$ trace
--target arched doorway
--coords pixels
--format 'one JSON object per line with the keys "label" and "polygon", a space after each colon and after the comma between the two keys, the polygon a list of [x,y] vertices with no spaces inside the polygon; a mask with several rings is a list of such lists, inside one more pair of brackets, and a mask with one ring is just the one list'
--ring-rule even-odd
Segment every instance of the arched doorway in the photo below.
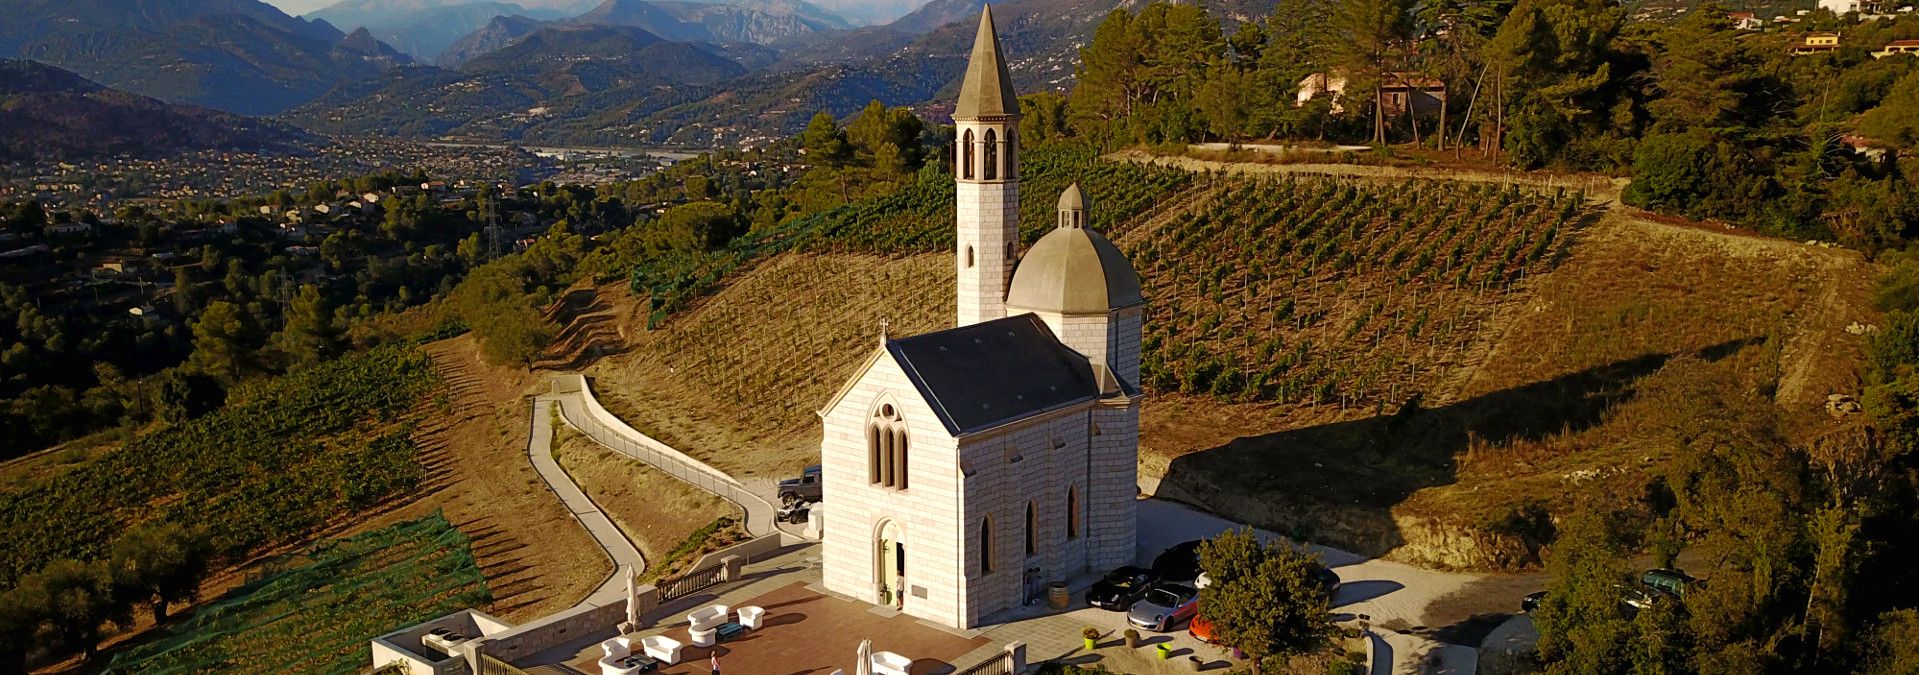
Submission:
{"label": "arched doorway", "polygon": [[882,522],[876,531],[875,579],[879,594],[878,600],[880,604],[903,608],[906,585],[906,554],[902,528],[891,519]]}

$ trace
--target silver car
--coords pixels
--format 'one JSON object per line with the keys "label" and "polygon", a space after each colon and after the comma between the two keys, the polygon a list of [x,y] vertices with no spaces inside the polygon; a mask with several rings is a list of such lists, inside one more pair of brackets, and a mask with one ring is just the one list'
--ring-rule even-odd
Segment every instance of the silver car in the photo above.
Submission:
{"label": "silver car", "polygon": [[1168,632],[1197,615],[1198,593],[1193,587],[1179,584],[1162,583],[1149,590],[1143,598],[1134,604],[1128,613],[1128,621],[1133,626],[1155,632]]}

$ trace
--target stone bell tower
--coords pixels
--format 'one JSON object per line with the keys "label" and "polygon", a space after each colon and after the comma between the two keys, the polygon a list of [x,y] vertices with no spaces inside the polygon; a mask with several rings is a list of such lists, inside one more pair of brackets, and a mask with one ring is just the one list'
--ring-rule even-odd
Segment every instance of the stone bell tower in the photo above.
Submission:
{"label": "stone bell tower", "polygon": [[1018,147],[1019,105],[1009,70],[1003,58],[989,5],[983,12],[970,62],[953,116],[956,126],[955,174],[957,185],[957,326],[965,326],[1006,316],[1005,301],[1019,242],[1018,225],[1019,185]]}

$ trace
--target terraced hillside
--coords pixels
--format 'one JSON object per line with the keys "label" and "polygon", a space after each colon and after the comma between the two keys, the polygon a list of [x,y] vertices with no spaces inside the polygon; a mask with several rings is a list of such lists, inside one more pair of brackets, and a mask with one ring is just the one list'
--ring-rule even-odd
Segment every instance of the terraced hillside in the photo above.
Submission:
{"label": "terraced hillside", "polygon": [[[1854,393],[1861,337],[1846,330],[1875,320],[1862,297],[1871,265],[1852,252],[1652,221],[1574,192],[1378,178],[1199,178],[1108,226],[1137,261],[1151,306],[1141,471],[1160,493],[1240,520],[1358,551],[1439,567],[1512,568],[1534,564],[1556,514],[1585,499],[1631,509],[1659,464],[1674,416],[1761,410],[1786,416],[1809,438],[1834,422],[1822,410],[1827,395]],[[912,334],[950,325],[952,266],[946,254],[875,255],[848,244],[831,253],[784,253],[760,263],[649,332],[644,307],[621,289],[599,288],[599,327],[619,349],[589,368],[617,414],[728,471],[769,477],[817,460],[817,421],[813,414],[877,343],[883,319],[893,334]]]}

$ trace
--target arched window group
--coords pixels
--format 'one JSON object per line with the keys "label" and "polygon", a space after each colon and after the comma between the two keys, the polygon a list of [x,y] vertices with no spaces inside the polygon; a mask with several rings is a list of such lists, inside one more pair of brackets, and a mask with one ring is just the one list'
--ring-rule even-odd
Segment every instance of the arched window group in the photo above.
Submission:
{"label": "arched window group", "polygon": [[867,426],[867,438],[869,449],[869,483],[892,489],[908,489],[909,438],[906,426],[896,409],[889,403],[880,406]]}
{"label": "arched window group", "polygon": [[[976,549],[979,553],[978,571],[980,575],[991,574],[995,568],[994,561],[993,517],[987,514],[982,520],[978,534],[978,541]],[[1023,523],[1023,539],[1025,556],[1030,558],[1039,554],[1042,542],[1037,502],[1029,501],[1025,509]],[[1077,486],[1069,486],[1065,497],[1066,517],[1066,539],[1070,541],[1079,539],[1082,535],[1082,509],[1080,492]]]}
{"label": "arched window group", "polygon": [[998,180],[1003,176],[1007,179],[1018,178],[1017,145],[1017,132],[1008,129],[1003,138],[997,129],[987,128],[982,135],[976,136],[974,129],[965,129],[958,140],[959,148],[956,159],[959,165],[957,173],[964,180],[973,180],[977,178],[989,181]]}

